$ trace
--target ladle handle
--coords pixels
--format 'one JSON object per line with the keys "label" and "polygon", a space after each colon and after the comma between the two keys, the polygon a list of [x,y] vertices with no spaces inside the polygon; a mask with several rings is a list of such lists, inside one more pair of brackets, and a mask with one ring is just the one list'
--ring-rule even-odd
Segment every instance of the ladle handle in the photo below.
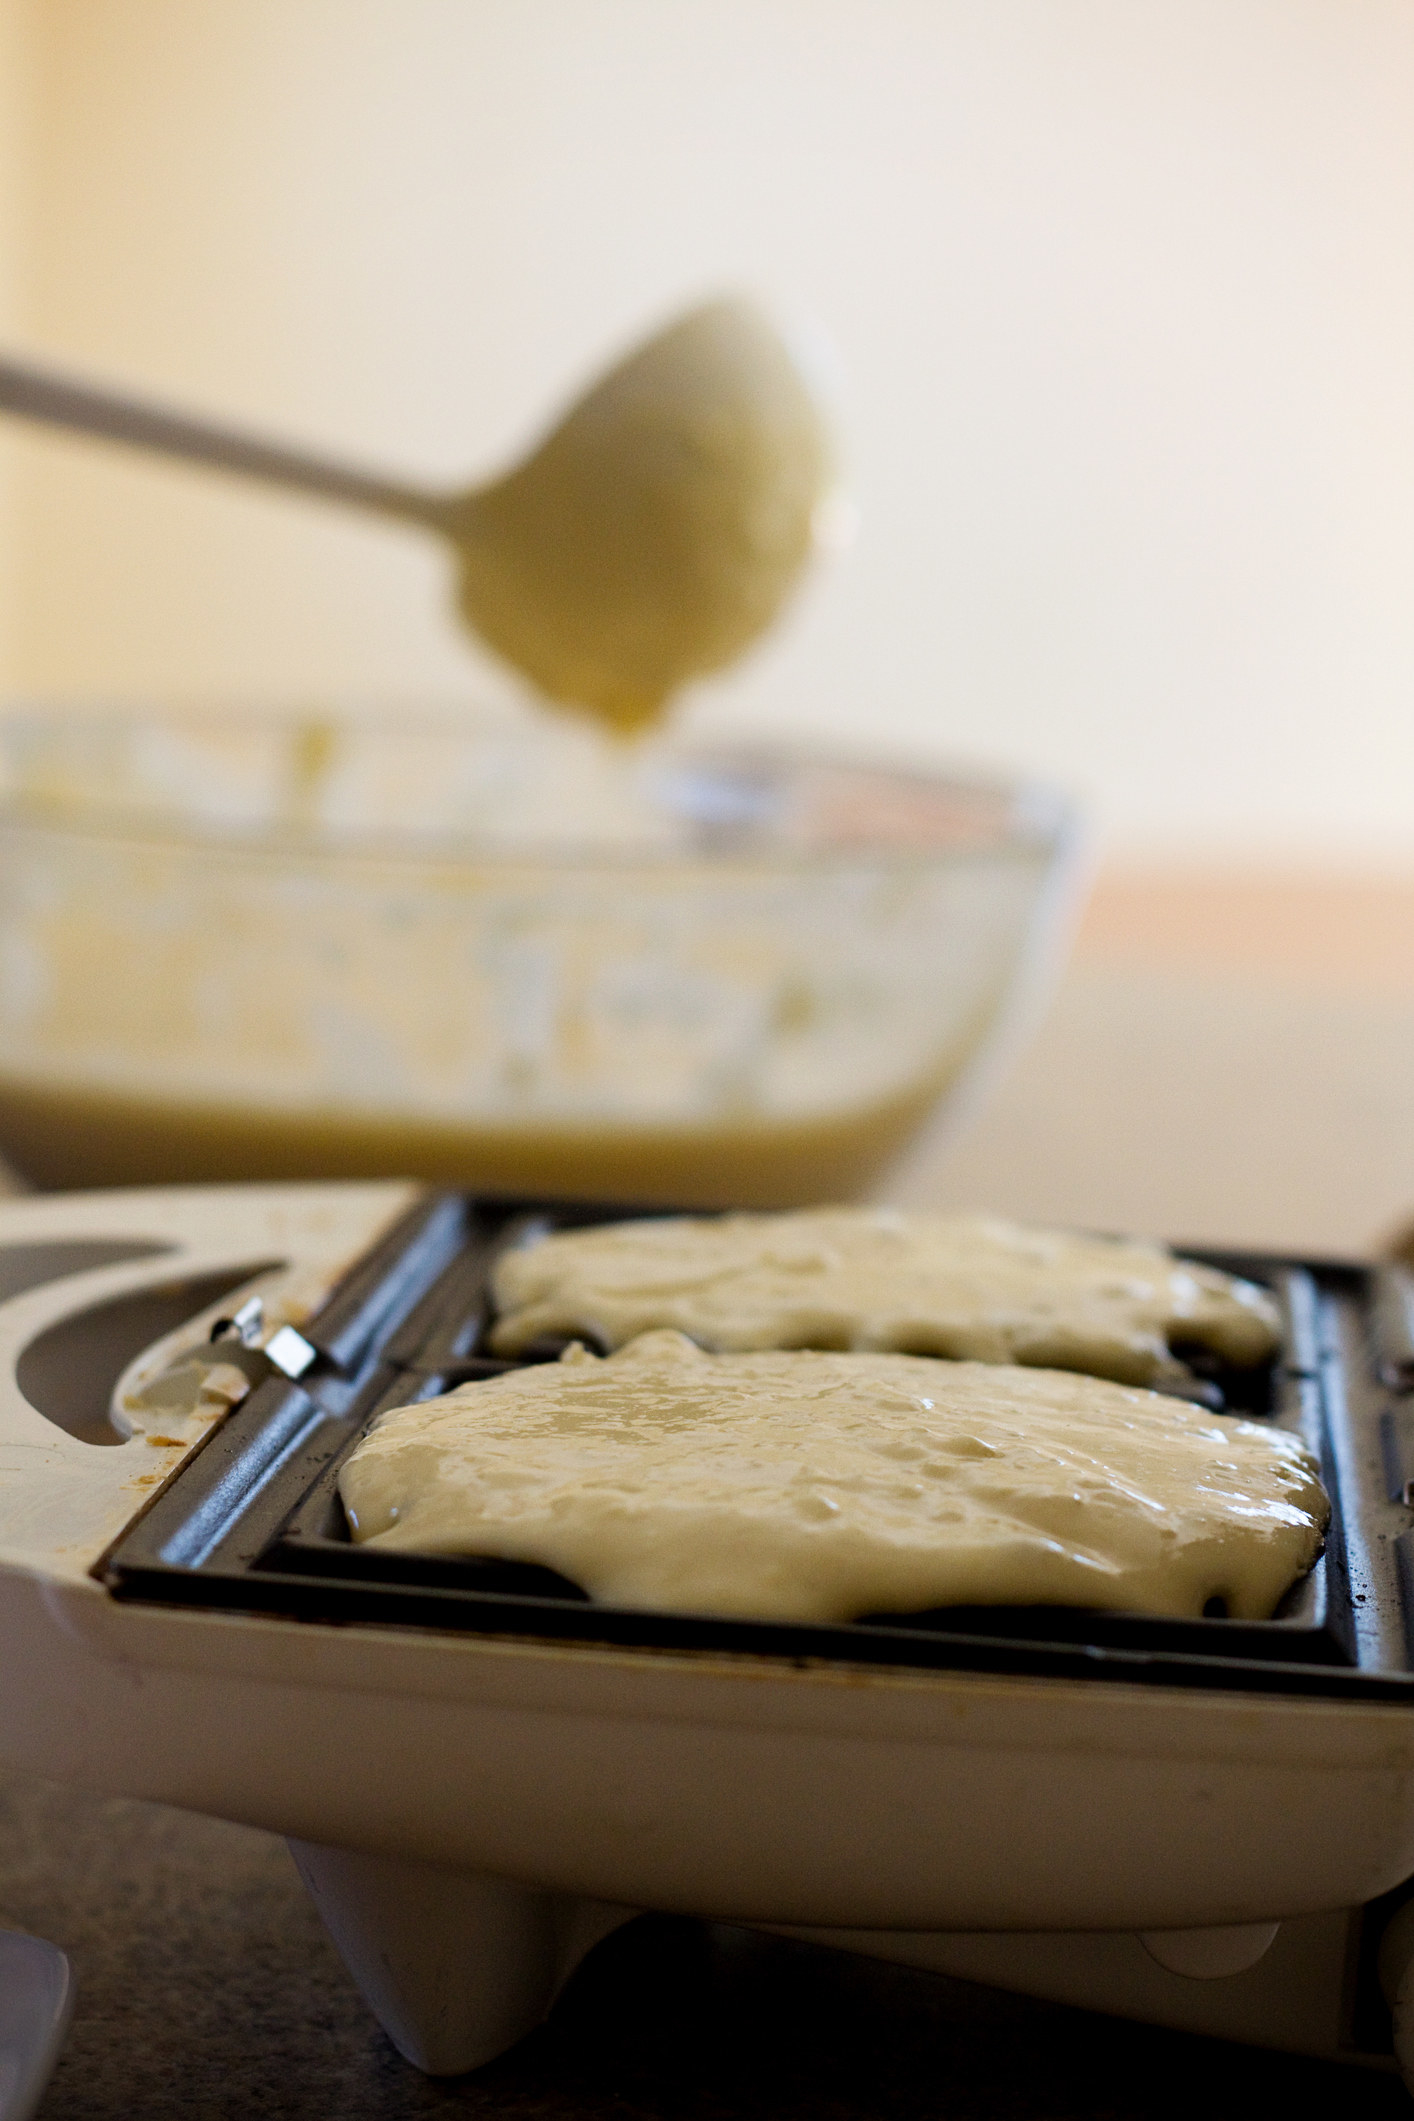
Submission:
{"label": "ladle handle", "polygon": [[436,528],[442,527],[447,502],[434,492],[364,472],[5,356],[0,355],[0,412],[229,471]]}

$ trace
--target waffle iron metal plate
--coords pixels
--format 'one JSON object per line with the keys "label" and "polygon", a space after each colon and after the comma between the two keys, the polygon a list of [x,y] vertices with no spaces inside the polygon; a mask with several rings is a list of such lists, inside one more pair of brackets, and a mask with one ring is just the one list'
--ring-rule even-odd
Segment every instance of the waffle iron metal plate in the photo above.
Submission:
{"label": "waffle iron metal plate", "polygon": [[1052,1607],[956,1608],[835,1625],[761,1623],[626,1610],[590,1603],[576,1587],[545,1569],[493,1561],[422,1559],[353,1544],[336,1488],[339,1465],[379,1413],[515,1366],[480,1353],[489,1316],[488,1275],[498,1250],[554,1228],[615,1219],[624,1209],[442,1195],[424,1202],[347,1276],[303,1334],[314,1355],[298,1379],[271,1371],[111,1549],[96,1572],[116,1598],[276,1614],[322,1624],[372,1624],[678,1652],[1033,1675],[1333,1698],[1414,1702],[1410,1621],[1414,1469],[1414,1304],[1409,1283],[1392,1270],[1182,1247],[1184,1252],[1269,1286],[1286,1322],[1280,1359],[1257,1375],[1212,1370],[1199,1386],[1211,1403],[1298,1430],[1318,1456],[1334,1510],[1324,1556],[1269,1622],[1237,1621],[1214,1612],[1189,1622]]}

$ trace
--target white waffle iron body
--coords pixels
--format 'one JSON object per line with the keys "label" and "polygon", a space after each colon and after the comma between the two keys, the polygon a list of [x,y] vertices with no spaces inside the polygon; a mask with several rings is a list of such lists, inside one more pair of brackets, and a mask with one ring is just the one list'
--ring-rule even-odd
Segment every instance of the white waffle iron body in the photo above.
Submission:
{"label": "white waffle iron body", "polygon": [[[151,1190],[19,1199],[0,1206],[0,1274],[50,1273],[0,1306],[0,1758],[37,1774],[212,1814],[283,1834],[373,2007],[407,2055],[437,2072],[474,2067],[534,2023],[585,1949],[633,1911],[652,1908],[829,1936],[854,1948],[1131,2013],[1330,2054],[1351,2043],[1338,2024],[1355,1910],[1414,1873],[1414,1711],[1395,1704],[790,1662],[328,1623],[115,1600],[93,1573],[108,1549],[201,1444],[221,1406],[173,1406],[119,1443],[81,1440],[25,1396],[26,1352],[43,1343],[64,1359],[64,1323],[104,1315],[115,1300],[179,1281],[228,1292],[126,1368],[113,1404],[208,1344],[212,1318],[260,1293],[267,1336],[302,1319],[417,1197],[410,1186],[324,1184]],[[70,1332],[74,1405],[93,1389],[81,1323]],[[1386,1986],[1397,1996],[1408,1956],[1390,1949]]]}

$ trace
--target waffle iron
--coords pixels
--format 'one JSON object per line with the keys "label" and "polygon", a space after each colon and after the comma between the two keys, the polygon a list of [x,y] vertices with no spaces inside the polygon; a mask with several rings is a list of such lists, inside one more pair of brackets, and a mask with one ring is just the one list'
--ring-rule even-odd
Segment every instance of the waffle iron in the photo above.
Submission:
{"label": "waffle iron", "polygon": [[10,1766],[281,1832],[363,1994],[405,2056],[438,2075],[479,2066],[536,2024],[588,1948],[647,1907],[732,1921],[1173,2026],[1414,2074],[1414,1369],[1414,1285],[1392,1268],[1183,1249],[1270,1286],[1286,1321],[1280,1359],[1255,1379],[1211,1370],[1193,1389],[1210,1402],[1300,1430],[1320,1457],[1334,1512],[1324,1557],[1271,1621],[1167,1620],[1046,1608],[969,1608],[823,1627],[612,1610],[545,1569],[380,1554],[351,1545],[336,1494],[337,1467],[377,1412],[510,1367],[484,1354],[488,1269],[500,1247],[621,1209],[476,1198],[397,1184],[209,1187],[35,1197],[0,1204],[0,1754]]}

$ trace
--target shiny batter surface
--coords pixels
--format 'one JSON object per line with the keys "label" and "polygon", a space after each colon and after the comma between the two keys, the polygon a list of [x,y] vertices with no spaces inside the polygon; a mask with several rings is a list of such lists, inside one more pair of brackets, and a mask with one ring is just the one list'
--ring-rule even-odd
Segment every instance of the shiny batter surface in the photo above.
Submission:
{"label": "shiny batter surface", "polygon": [[1020,1227],[994,1218],[911,1215],[880,1208],[825,1208],[782,1214],[640,1220],[560,1233],[503,1255],[494,1270],[495,1352],[514,1355],[542,1334],[586,1335],[610,1350],[653,1328],[673,1328],[710,1350],[817,1348],[902,1351],[960,1359],[1078,1370],[1135,1384],[1176,1374],[1170,1343],[1193,1342],[1240,1366],[1267,1360],[1279,1343],[1279,1317],[1269,1294],[1254,1285],[1173,1255],[1157,1244]]}
{"label": "shiny batter surface", "polygon": [[707,1354],[676,1331],[651,1331],[605,1359],[573,1345],[559,1363],[530,1366],[383,1416],[344,1466],[339,1484],[356,1540],[432,1555],[478,1555],[547,1565],[613,1605],[819,1622],[962,1603],[1045,1603],[1189,1616],[1217,1597],[1234,1617],[1265,1617],[1317,1555],[1328,1510],[1311,1458],[1291,1433],[1202,1411],[1188,1402],[1073,1374],[891,1354],[805,1352]]}

